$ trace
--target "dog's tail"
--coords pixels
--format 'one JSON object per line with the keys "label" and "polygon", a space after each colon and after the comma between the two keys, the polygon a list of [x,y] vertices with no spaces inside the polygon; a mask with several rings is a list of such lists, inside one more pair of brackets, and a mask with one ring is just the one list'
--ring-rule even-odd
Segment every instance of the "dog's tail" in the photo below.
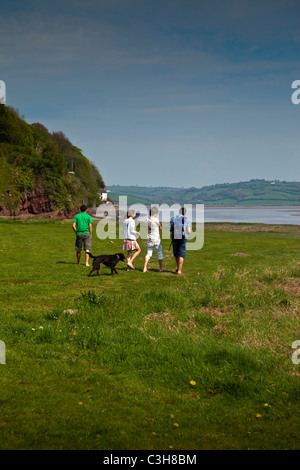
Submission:
{"label": "dog's tail", "polygon": [[87,251],[86,253],[90,256],[90,257],[95,258],[91,253]]}

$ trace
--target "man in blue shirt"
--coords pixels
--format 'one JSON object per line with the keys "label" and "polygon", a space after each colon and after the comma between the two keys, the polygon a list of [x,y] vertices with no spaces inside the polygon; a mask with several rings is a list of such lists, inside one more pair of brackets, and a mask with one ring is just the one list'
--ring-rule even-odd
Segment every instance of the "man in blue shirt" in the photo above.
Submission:
{"label": "man in blue shirt", "polygon": [[176,217],[172,217],[170,221],[170,229],[172,241],[173,249],[173,253],[176,260],[177,266],[176,271],[178,275],[182,275],[182,268],[184,260],[186,255],[188,234],[192,233],[191,232],[191,224],[189,220],[185,215],[185,208],[182,207]]}

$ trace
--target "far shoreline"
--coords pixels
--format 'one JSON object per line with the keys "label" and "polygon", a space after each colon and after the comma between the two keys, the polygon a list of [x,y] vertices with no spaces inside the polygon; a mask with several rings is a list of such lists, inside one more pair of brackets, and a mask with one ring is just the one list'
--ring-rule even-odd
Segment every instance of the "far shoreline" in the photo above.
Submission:
{"label": "far shoreline", "polygon": [[[291,205],[287,204],[277,205],[264,204],[254,205],[237,204],[231,205],[208,205],[204,204],[204,211],[211,212],[224,210],[225,211],[258,211],[258,213],[262,210],[275,209],[279,212],[285,213],[289,213],[289,217],[300,217],[300,205]],[[240,219],[236,220],[231,220],[231,216],[225,213],[220,219],[214,217],[204,217],[204,224],[220,224],[241,225],[272,226],[280,226],[284,227],[291,226],[299,227],[299,223],[293,223],[292,221],[282,220],[276,221],[276,214],[273,218],[273,220],[244,220]],[[8,219],[12,221],[15,220],[25,220],[64,221],[73,220],[76,211],[67,212],[59,211],[53,211],[49,212],[42,212],[37,214],[23,213],[12,215],[0,215],[0,220]],[[90,207],[90,214],[95,222],[104,218],[102,217],[96,217],[97,207]],[[152,205],[138,204],[136,202],[135,207],[141,206],[141,210],[143,207],[148,211]],[[119,206],[109,201],[108,205],[113,206],[118,217]],[[128,204],[128,207],[132,206],[134,204]],[[99,207],[106,206],[105,202],[104,204]],[[164,203],[157,204],[158,207]],[[141,216],[145,215],[143,210]],[[196,203],[191,206],[195,207]],[[152,204],[154,207],[156,204]]]}

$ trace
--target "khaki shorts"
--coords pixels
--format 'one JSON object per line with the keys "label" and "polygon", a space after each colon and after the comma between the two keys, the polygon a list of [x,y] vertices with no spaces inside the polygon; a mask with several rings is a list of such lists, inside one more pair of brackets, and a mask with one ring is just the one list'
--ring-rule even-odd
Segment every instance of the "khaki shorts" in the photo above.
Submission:
{"label": "khaki shorts", "polygon": [[82,247],[84,244],[84,251],[90,251],[91,249],[91,235],[86,233],[78,236],[76,236],[75,249],[75,250],[80,252],[82,251]]}

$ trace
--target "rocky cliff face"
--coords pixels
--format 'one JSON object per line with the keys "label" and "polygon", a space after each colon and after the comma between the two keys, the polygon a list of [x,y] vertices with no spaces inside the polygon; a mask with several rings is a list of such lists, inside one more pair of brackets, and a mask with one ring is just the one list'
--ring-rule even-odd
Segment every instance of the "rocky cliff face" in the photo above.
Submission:
{"label": "rocky cliff face", "polygon": [[56,217],[67,218],[72,218],[74,214],[78,212],[78,209],[71,211],[60,211],[56,210],[54,205],[47,194],[34,191],[24,195],[21,199],[16,209],[12,209],[4,208],[0,206],[0,216],[25,216],[29,217],[40,216]]}
{"label": "rocky cliff face", "polygon": [[48,195],[41,193],[31,192],[33,193],[25,194],[24,196],[20,201],[18,209],[18,213],[31,214],[38,214],[46,212],[51,212],[53,209],[53,205],[49,199]]}

